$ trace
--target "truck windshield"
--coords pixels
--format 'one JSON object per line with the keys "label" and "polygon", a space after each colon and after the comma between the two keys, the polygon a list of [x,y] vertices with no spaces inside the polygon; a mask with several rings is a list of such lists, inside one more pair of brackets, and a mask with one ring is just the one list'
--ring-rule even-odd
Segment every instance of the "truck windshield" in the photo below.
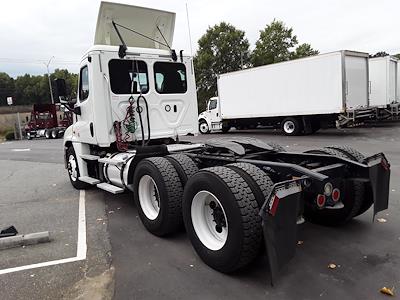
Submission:
{"label": "truck windshield", "polygon": [[144,93],[148,93],[148,77],[147,66],[144,61],[136,60],[124,60],[114,59],[109,62],[109,69],[111,89],[114,94],[139,94],[140,92]]}
{"label": "truck windshield", "polygon": [[154,63],[154,73],[156,85],[156,89],[158,93],[163,94],[174,94],[185,93],[187,89],[186,76],[186,72],[185,65],[181,63],[159,62]]}
{"label": "truck windshield", "polygon": [[39,113],[36,115],[36,119],[41,120],[47,120],[52,118],[52,114],[48,112],[42,112],[44,113]]}

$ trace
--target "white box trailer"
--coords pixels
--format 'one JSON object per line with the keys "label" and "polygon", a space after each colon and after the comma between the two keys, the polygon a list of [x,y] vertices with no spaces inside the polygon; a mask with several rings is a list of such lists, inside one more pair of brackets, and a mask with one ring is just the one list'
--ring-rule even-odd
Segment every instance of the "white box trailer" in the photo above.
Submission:
{"label": "white box trailer", "polygon": [[[308,133],[318,130],[322,122],[336,122],[340,126],[348,125],[372,114],[368,108],[368,54],[354,51],[339,51],[280,63],[263,66],[220,75],[218,79],[219,114],[220,127],[217,120],[208,123],[209,129],[219,128],[226,130],[231,127],[242,128],[250,128],[260,125],[281,125],[285,133],[291,135],[299,134],[303,132]],[[199,126],[200,131],[204,133],[204,127]],[[203,114],[202,125],[206,121]],[[286,125],[285,120],[290,120]]]}
{"label": "white box trailer", "polygon": [[398,88],[399,83],[398,72],[398,59],[392,56],[387,56],[383,57],[369,58],[370,97],[370,106],[377,108],[377,112],[378,118],[383,118],[398,114],[399,99]]}

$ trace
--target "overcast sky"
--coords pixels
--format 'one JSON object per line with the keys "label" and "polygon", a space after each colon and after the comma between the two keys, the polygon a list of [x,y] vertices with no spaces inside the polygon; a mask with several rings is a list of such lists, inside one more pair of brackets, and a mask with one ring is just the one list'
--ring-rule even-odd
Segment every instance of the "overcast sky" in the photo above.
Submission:
{"label": "overcast sky", "polygon": [[[294,29],[300,43],[309,43],[321,53],[344,49],[363,51],[371,53],[383,51],[393,54],[400,52],[400,17],[400,0],[288,0],[284,1],[256,0],[237,1],[233,0],[133,0],[119,0],[118,2],[161,9],[176,12],[176,24],[173,48],[182,49],[190,53],[185,3],[188,3],[193,51],[197,50],[197,41],[207,28],[222,21],[226,21],[245,31],[252,48],[259,35],[259,30],[263,28],[275,18],[283,21]],[[2,0],[0,11],[0,72],[6,72],[13,77],[27,73],[34,74],[43,74],[47,68],[42,62],[56,56],[49,69],[66,68],[77,73],[79,59],[84,51],[92,45],[100,0],[70,0],[66,1],[34,0]]]}

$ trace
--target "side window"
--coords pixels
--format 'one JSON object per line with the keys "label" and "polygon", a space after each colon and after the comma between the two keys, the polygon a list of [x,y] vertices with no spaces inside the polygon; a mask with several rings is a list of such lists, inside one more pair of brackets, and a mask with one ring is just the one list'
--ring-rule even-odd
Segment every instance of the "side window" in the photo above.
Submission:
{"label": "side window", "polygon": [[187,89],[186,72],[185,65],[181,63],[157,62],[154,65],[154,72],[156,87],[157,92],[161,94],[173,94],[186,93]]}
{"label": "side window", "polygon": [[210,100],[209,109],[210,110],[216,109],[217,107],[217,100]]}
{"label": "side window", "polygon": [[79,101],[81,102],[85,101],[88,97],[89,93],[89,81],[88,66],[83,66],[85,67],[82,67],[80,72],[79,91]]}
{"label": "side window", "polygon": [[114,59],[109,61],[109,72],[111,89],[114,94],[134,94],[147,93],[149,89],[147,65],[144,61],[134,60],[124,60]]}

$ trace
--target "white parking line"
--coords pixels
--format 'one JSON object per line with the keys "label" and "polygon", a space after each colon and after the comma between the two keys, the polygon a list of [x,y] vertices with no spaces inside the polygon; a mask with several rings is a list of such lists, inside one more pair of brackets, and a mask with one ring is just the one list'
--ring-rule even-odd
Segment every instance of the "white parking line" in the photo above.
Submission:
{"label": "white parking line", "polygon": [[29,148],[14,148],[16,149],[11,149],[11,151],[16,152],[27,152],[32,150]]}
{"label": "white parking line", "polygon": [[56,265],[84,260],[86,259],[87,252],[86,231],[86,226],[85,203],[85,191],[81,189],[79,200],[78,234],[77,249],[77,255],[74,257],[57,260],[50,261],[22,266],[0,270],[0,275],[5,274],[12,273],[20,271]]}

